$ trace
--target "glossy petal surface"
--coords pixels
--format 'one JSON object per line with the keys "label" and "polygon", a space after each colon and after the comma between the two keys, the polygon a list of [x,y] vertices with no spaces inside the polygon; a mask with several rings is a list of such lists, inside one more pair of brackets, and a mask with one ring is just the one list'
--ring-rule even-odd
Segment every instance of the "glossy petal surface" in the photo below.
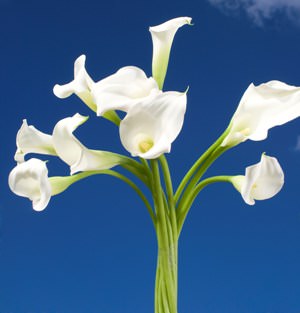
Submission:
{"label": "glossy petal surface", "polygon": [[236,188],[240,191],[242,196],[244,200],[247,204],[251,205],[255,204],[255,200],[263,200],[268,199],[276,195],[281,189],[284,183],[284,174],[282,169],[279,163],[276,158],[267,156],[263,154],[260,162],[254,165],[250,166],[246,168],[245,176],[238,176],[233,182]]}
{"label": "glossy petal surface", "polygon": [[87,118],[77,113],[74,116],[66,118],[58,122],[53,131],[53,143],[58,156],[71,167],[71,174],[80,171],[86,171],[108,169],[120,163],[120,160],[118,156],[110,152],[91,150],[85,147],[73,134],[77,127],[86,121]]}
{"label": "glossy petal surface", "polygon": [[75,94],[86,104],[94,111],[96,111],[96,107],[91,95],[91,90],[94,84],[94,82],[91,78],[87,72],[85,68],[85,64],[86,56],[82,55],[76,59],[74,65],[74,80],[67,84],[61,85],[56,84],[53,89],[54,94],[59,98],[66,98],[74,94]]}
{"label": "glossy petal surface", "polygon": [[152,70],[152,74],[161,89],[163,84],[167,70],[169,59],[170,52],[174,37],[176,33],[179,28],[186,24],[191,24],[191,17],[179,17],[170,20],[162,24],[148,28],[152,37],[153,47]]}
{"label": "glossy petal surface", "polygon": [[112,75],[96,83],[92,90],[93,99],[97,106],[97,115],[102,116],[106,111],[113,110],[121,110],[127,112],[131,106],[152,94],[159,93],[159,90],[156,82],[152,77],[148,78],[142,70],[136,67],[130,66],[122,68]]}
{"label": "glossy petal surface", "polygon": [[26,154],[31,153],[37,153],[51,155],[56,155],[51,136],[42,132],[38,130],[32,125],[29,126],[26,119],[24,119],[22,125],[17,134],[16,142],[17,148],[15,155],[15,160],[18,162],[24,162],[24,158]]}
{"label": "glossy petal surface", "polygon": [[10,172],[9,177],[9,186],[12,191],[16,194],[20,196],[29,198],[32,201],[33,209],[37,211],[41,211],[45,209],[49,202],[51,197],[51,187],[50,183],[48,179],[48,171],[45,162],[38,159],[33,158],[25,162],[19,164]]}
{"label": "glossy petal surface", "polygon": [[123,146],[130,152],[132,156],[139,156],[146,159],[153,159],[158,157],[165,152],[170,152],[171,144],[177,137],[182,127],[186,108],[186,94],[177,92],[168,92],[145,99],[145,101],[138,103],[130,109],[128,113],[120,125],[120,136]]}
{"label": "glossy petal surface", "polygon": [[223,146],[233,146],[248,139],[256,141],[267,139],[268,130],[273,127],[284,124],[300,116],[300,87],[291,86],[279,81],[270,81],[270,82],[256,86],[252,84],[250,85],[244,94],[236,111],[231,121],[231,128],[229,133],[222,143]]}

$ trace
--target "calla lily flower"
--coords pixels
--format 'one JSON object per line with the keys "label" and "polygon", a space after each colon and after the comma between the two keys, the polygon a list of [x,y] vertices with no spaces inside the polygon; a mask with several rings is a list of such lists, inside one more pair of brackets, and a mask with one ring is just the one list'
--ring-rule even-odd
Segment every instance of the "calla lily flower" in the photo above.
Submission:
{"label": "calla lily flower", "polygon": [[46,166],[46,162],[40,160],[35,158],[33,158],[25,162],[19,164],[10,172],[9,177],[9,186],[12,191],[16,194],[20,196],[29,198],[32,201],[33,209],[37,211],[41,211],[45,209],[49,202],[51,197],[51,187],[50,183],[48,179],[48,171]]}
{"label": "calla lily flower", "polygon": [[92,98],[91,94],[91,90],[94,84],[94,82],[91,78],[86,71],[85,66],[86,55],[82,55],[76,59],[74,65],[74,80],[67,84],[61,85],[56,84],[53,89],[54,94],[59,98],[66,98],[72,95],[72,94],[76,94],[89,108],[96,112],[96,106]]}
{"label": "calla lily flower", "polygon": [[87,118],[77,113],[74,116],[66,118],[58,122],[54,128],[53,133],[53,144],[56,152],[59,157],[71,167],[71,175],[79,171],[87,171],[109,169],[121,163],[122,161],[121,157],[116,154],[110,152],[94,150],[91,150],[85,147],[73,134],[77,127],[86,121]]}
{"label": "calla lily flower", "polygon": [[191,17],[178,17],[180,18],[175,18],[157,26],[151,27],[149,29],[152,37],[153,47],[152,70],[152,74],[161,90],[163,85],[167,70],[169,59],[170,52],[173,40],[176,33],[178,29],[182,26],[186,24],[191,24]]}
{"label": "calla lily flower", "polygon": [[48,177],[48,170],[46,164],[47,162],[34,158],[32,158],[17,165],[9,174],[9,188],[17,195],[28,198],[32,201],[33,209],[36,211],[41,211],[46,208],[50,200],[51,196],[56,195],[66,190],[72,184],[94,173],[90,172],[77,174],[72,176],[64,176]]}
{"label": "calla lily flower", "polygon": [[24,162],[24,156],[28,153],[37,153],[57,156],[69,165],[71,170],[71,175],[79,171],[87,171],[109,169],[123,162],[123,159],[117,154],[105,151],[91,150],[84,146],[73,134],[77,127],[86,121],[87,117],[82,116],[78,113],[71,117],[65,118],[58,122],[54,128],[52,136],[44,133],[32,126],[28,126],[26,120],[23,123],[17,135],[17,150],[15,156],[16,161],[20,162]]}
{"label": "calla lily flower", "polygon": [[106,112],[110,110],[121,110],[127,112],[131,106],[152,94],[158,94],[160,91],[156,82],[152,77],[148,78],[144,72],[137,67],[131,66],[120,68],[116,73],[105,78],[98,82],[93,86],[92,93],[93,99],[97,106],[97,115],[101,116]]}
{"label": "calla lily flower", "polygon": [[263,154],[260,162],[254,165],[250,166],[246,168],[245,176],[234,176],[231,180],[236,189],[240,192],[244,200],[247,204],[251,205],[255,204],[255,200],[263,200],[268,199],[272,197],[278,193],[281,189],[284,183],[284,174],[282,169],[279,163],[276,158],[267,156]]}
{"label": "calla lily flower", "polygon": [[171,144],[177,137],[182,127],[186,108],[186,93],[172,92],[166,92],[148,98],[141,102],[134,105],[128,112],[126,116],[121,122],[119,131],[122,144],[131,154],[133,156],[138,156],[147,159],[153,159],[158,157],[165,152],[170,152]]}
{"label": "calla lily flower", "polygon": [[17,150],[14,157],[17,162],[24,162],[24,158],[27,153],[38,153],[50,155],[56,155],[51,136],[42,132],[38,130],[32,125],[28,126],[26,118],[24,119],[22,125],[17,134],[16,140]]}
{"label": "calla lily flower", "polygon": [[250,85],[244,94],[236,111],[231,120],[229,132],[223,141],[222,146],[234,146],[248,139],[256,141],[267,139],[268,131],[269,129],[275,126],[281,125],[299,117],[300,115],[300,87],[291,86],[279,81],[270,81],[270,82],[262,84],[258,86]]}

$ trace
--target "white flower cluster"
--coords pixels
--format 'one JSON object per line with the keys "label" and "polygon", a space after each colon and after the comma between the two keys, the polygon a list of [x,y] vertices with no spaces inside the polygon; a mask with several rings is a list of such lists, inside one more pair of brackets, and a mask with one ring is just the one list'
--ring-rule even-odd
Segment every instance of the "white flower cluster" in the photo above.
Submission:
{"label": "white flower cluster", "polygon": [[[85,56],[81,55],[74,63],[74,80],[64,85],[55,85],[53,91],[58,98],[65,98],[75,94],[92,110],[99,116],[109,118],[117,118],[121,143],[130,154],[145,159],[154,159],[171,150],[171,145],[182,129],[187,101],[187,92],[161,91],[167,70],[170,52],[175,33],[182,25],[191,24],[191,17],[180,17],[150,28],[153,44],[152,77],[147,77],[142,69],[132,66],[123,67],[113,74],[97,82],[90,77],[85,68]],[[25,161],[25,154],[36,153],[57,156],[70,166],[71,175],[78,172],[106,170],[125,162],[124,156],[111,152],[87,149],[73,134],[74,130],[88,119],[78,113],[71,117],[64,118],[56,124],[51,135],[43,133],[24,121],[17,135],[17,150],[15,156],[18,165],[9,174],[9,185],[12,191],[18,195],[27,197],[33,201],[33,208],[38,211],[43,210],[47,205],[51,196],[65,189],[65,185],[71,184],[65,178],[61,180],[48,178],[48,171],[45,162],[35,158]],[[246,140],[262,140],[266,138],[270,128],[283,124],[300,116],[300,88],[277,81],[272,81],[258,86],[251,84],[244,94],[232,119],[225,137],[220,146],[226,148],[232,147]],[[263,155],[260,163],[246,169],[246,176],[234,176],[231,180],[248,204],[253,204],[255,199],[266,199],[277,193],[283,185],[283,173],[276,159]],[[121,121],[116,113],[119,110],[125,112],[125,116]]]}
{"label": "white flower cluster", "polygon": [[[120,110],[127,113],[125,117],[120,123],[119,129],[121,142],[131,155],[149,159],[156,158],[166,152],[170,152],[171,144],[176,138],[182,128],[187,101],[186,93],[172,91],[162,92],[153,76],[148,78],[141,68],[131,66],[123,67],[115,73],[95,83],[85,69],[85,56],[81,55],[74,63],[74,80],[64,85],[55,85],[53,91],[58,98],[65,98],[75,94],[90,108],[100,116],[115,110]],[[44,134],[33,126],[28,126],[26,119],[17,134],[17,150],[14,158],[18,163],[9,176],[9,185],[12,191],[21,196],[27,197],[33,201],[33,208],[38,211],[43,210],[47,205],[51,196],[51,190],[58,189],[51,185],[51,179],[48,179],[48,172],[45,162],[34,158],[25,162],[24,158],[27,153],[36,153],[52,155],[56,155],[70,166],[71,175],[77,172],[109,169],[116,165],[122,163],[122,157],[117,154],[105,151],[91,150],[85,147],[72,133],[77,127],[85,122],[87,118],[77,113],[58,122],[54,128],[52,135]],[[177,29],[185,24],[190,24],[191,18],[184,17],[171,20],[163,24],[150,29],[153,41],[153,65],[156,69],[153,75],[159,77],[161,85],[165,75],[172,42]],[[55,184],[59,183],[59,179],[55,179]],[[60,183],[66,183],[65,179]]]}

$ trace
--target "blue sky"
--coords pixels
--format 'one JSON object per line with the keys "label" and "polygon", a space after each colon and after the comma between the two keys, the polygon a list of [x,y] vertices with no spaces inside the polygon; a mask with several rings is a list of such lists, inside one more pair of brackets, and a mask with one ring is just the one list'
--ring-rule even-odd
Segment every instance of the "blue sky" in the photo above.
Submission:
{"label": "blue sky", "polygon": [[[92,77],[98,80],[127,65],[137,65],[151,75],[152,42],[147,28],[177,16],[191,16],[195,26],[179,29],[174,42],[164,90],[184,91],[189,86],[188,107],[182,132],[173,145],[169,160],[175,185],[203,151],[217,138],[227,125],[244,91],[251,82],[258,84],[275,79],[300,87],[300,29],[296,18],[300,13],[298,1],[198,1],[194,0],[138,1],[73,1],[1,0],[0,4],[1,72],[1,102],[2,112],[1,135],[2,149],[0,166],[1,172],[0,209],[0,313],[153,313],[153,292],[156,261],[156,242],[150,219],[144,206],[128,187],[110,177],[94,177],[78,183],[62,194],[52,198],[46,210],[38,213],[32,210],[30,201],[12,194],[7,185],[7,176],[14,166],[15,136],[23,118],[40,130],[50,133],[58,120],[78,112],[90,116],[90,120],[75,133],[87,147],[126,153],[119,140],[117,129],[107,122],[96,117],[75,96],[61,101],[52,94],[54,84],[69,82],[73,75],[73,61],[83,53],[87,56],[86,68]],[[231,186],[223,184],[211,186],[200,195],[189,215],[180,239],[179,264],[179,312],[202,313],[300,313],[300,265],[299,136],[299,119],[282,126],[272,129],[267,140],[259,142],[246,142],[224,155],[208,174],[243,174],[245,167],[258,162],[262,152],[277,157],[285,172],[286,182],[282,191],[274,198],[248,206]],[[55,158],[47,157],[51,176],[68,174],[67,166]]]}

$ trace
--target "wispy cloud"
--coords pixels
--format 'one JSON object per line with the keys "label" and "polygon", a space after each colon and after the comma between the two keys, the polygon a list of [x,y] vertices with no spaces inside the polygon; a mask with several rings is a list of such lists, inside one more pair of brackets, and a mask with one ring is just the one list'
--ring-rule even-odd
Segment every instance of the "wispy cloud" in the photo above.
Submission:
{"label": "wispy cloud", "polygon": [[262,26],[266,20],[269,20],[276,15],[279,14],[285,15],[288,19],[294,22],[299,22],[300,12],[300,0],[207,0],[209,3],[223,11],[225,13],[235,13],[245,12],[250,19],[257,25]]}

